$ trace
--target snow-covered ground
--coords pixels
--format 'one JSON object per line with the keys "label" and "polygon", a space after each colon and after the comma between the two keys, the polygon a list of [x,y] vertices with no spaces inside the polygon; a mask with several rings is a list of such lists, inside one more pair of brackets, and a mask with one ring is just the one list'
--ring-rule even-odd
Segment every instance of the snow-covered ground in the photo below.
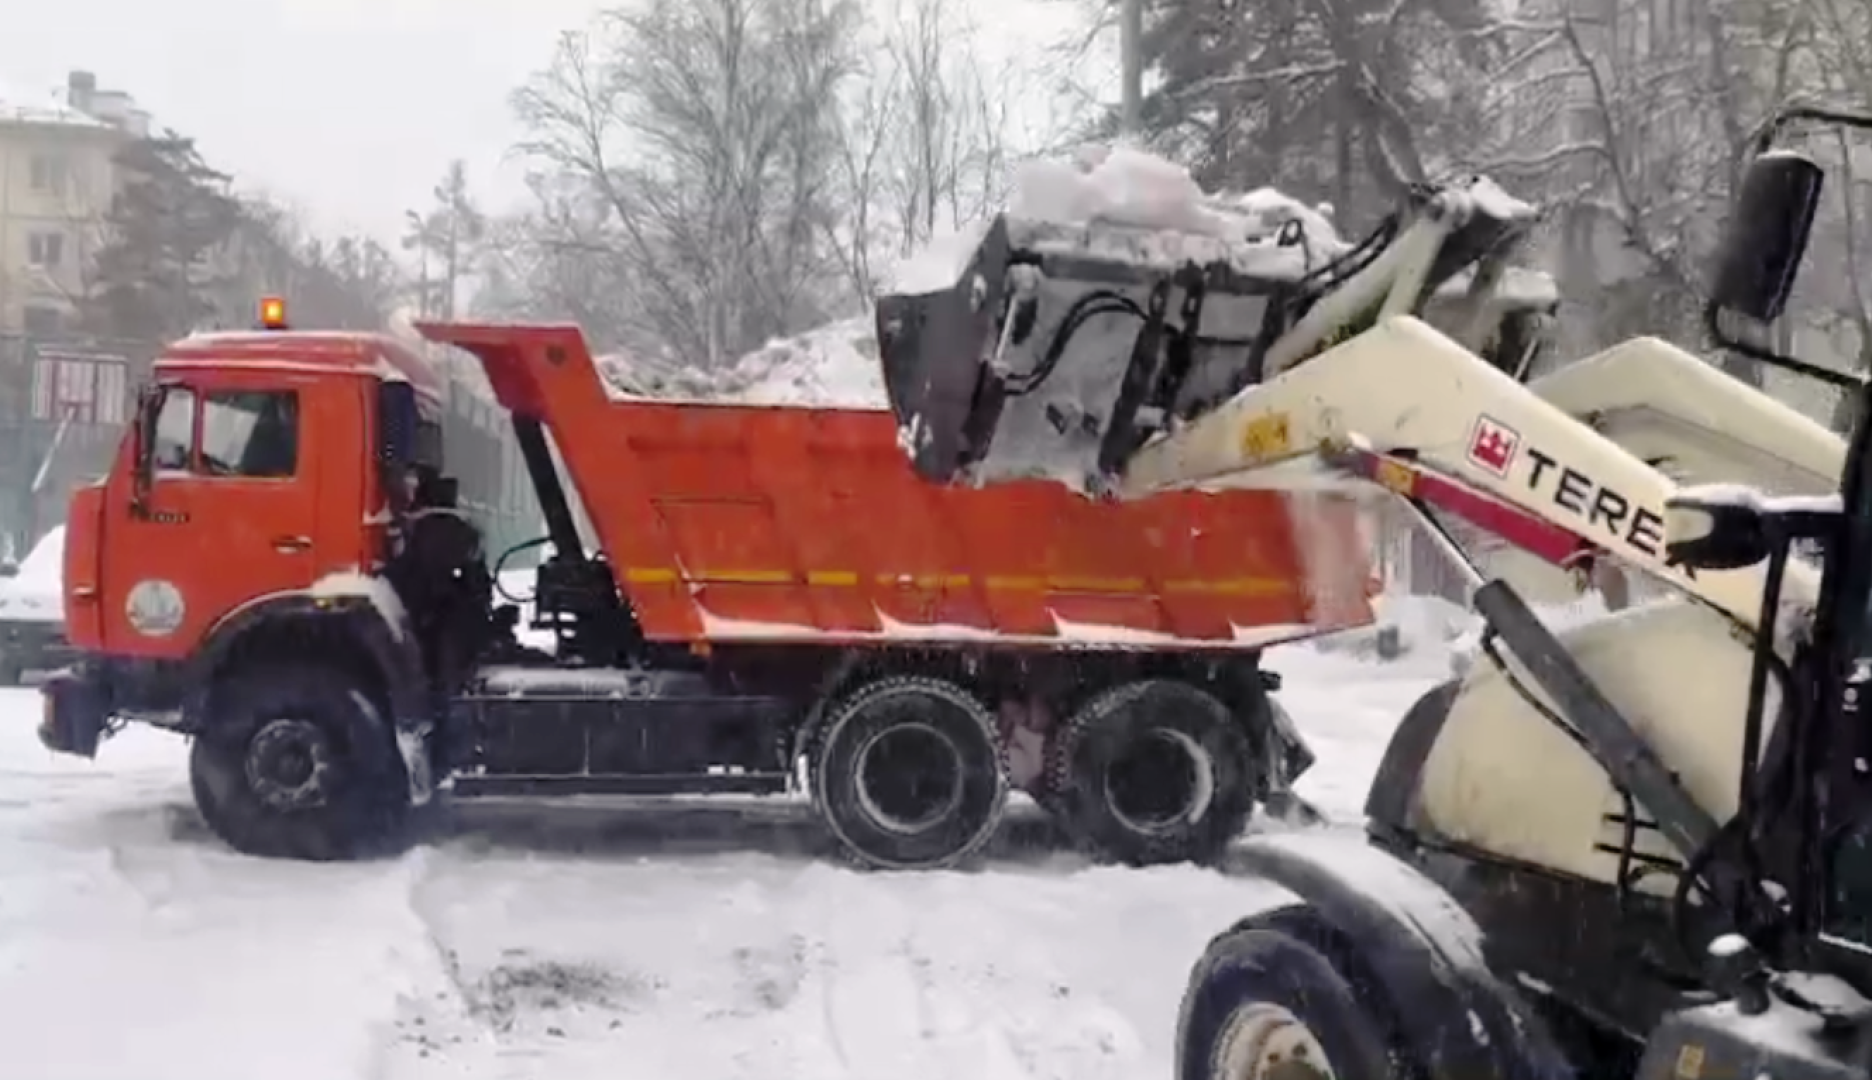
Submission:
{"label": "snow-covered ground", "polygon": [[[465,805],[425,844],[397,860],[358,865],[279,864],[232,855],[209,835],[189,802],[183,741],[138,728],[116,738],[94,764],[48,754],[35,742],[36,695],[0,690],[0,1030],[9,1074],[41,1080],[368,1080],[798,1077],[802,1080],[1160,1078],[1168,1074],[1177,1003],[1188,968],[1210,935],[1276,896],[1268,886],[1187,867],[1140,870],[1098,866],[1060,848],[1036,810],[1017,814],[979,868],[914,876],[856,872],[838,865],[805,808],[783,801]],[[1321,759],[1301,789],[1338,818],[1355,819],[1387,734],[1410,701],[1448,668],[1438,647],[1383,667],[1299,646],[1269,656],[1288,681],[1282,696]]]}

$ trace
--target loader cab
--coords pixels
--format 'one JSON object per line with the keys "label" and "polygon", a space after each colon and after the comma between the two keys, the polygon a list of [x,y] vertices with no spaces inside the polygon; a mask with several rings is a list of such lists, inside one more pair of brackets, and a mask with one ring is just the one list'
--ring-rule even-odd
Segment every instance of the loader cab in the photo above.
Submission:
{"label": "loader cab", "polygon": [[440,469],[439,380],[418,355],[381,334],[301,333],[286,327],[283,305],[268,303],[257,331],[195,335],[173,344],[159,356],[107,477],[74,496],[67,563],[66,608],[74,645],[115,657],[160,662],[188,659],[229,617],[279,596],[305,592],[333,575],[376,572],[383,564],[394,516],[404,503],[401,479],[412,468]]}
{"label": "loader cab", "polygon": [[[1753,761],[1744,766],[1742,807],[1756,836],[1771,819],[1786,845],[1788,942],[1795,951],[1863,986],[1872,985],[1872,478],[1872,384],[1766,348],[1767,329],[1785,315],[1820,202],[1825,173],[1810,157],[1771,146],[1775,133],[1801,118],[1872,129],[1872,118],[1797,108],[1770,123],[1744,173],[1711,279],[1705,323],[1718,343],[1752,358],[1830,383],[1857,402],[1836,496],[1821,498],[1782,498],[1735,487],[1686,489],[1673,499],[1667,515],[1668,551],[1674,560],[1697,569],[1724,570],[1769,563],[1755,658],[1757,686],[1764,682],[1775,632],[1798,642],[1781,723],[1789,727],[1785,759],[1764,763],[1765,775],[1751,782]],[[1822,567],[1817,602],[1812,612],[1783,611],[1779,596],[1793,547],[1805,541],[1820,549]],[[1762,698],[1756,691],[1747,706],[1758,717]]]}

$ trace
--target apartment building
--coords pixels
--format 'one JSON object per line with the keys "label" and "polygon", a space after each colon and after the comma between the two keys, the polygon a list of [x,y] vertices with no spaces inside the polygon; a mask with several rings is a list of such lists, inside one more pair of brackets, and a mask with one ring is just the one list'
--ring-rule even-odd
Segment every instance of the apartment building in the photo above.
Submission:
{"label": "apartment building", "polygon": [[0,89],[0,334],[56,335],[69,325],[84,287],[85,267],[100,241],[116,183],[113,155],[127,139],[148,135],[149,119],[124,92],[100,91],[91,72],[73,71],[63,92],[34,95]]}

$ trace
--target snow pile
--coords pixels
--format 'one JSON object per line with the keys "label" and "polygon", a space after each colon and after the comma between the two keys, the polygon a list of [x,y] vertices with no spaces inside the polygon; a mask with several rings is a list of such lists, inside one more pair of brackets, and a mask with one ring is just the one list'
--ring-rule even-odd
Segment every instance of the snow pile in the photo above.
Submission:
{"label": "snow pile", "polygon": [[[1091,146],[1067,160],[1039,159],[1023,163],[1015,172],[1013,193],[1006,210],[1010,241],[1017,247],[1043,254],[1070,254],[1168,269],[1186,263],[1225,263],[1244,275],[1275,279],[1299,277],[1352,250],[1333,224],[1331,204],[1310,205],[1268,186],[1243,193],[1205,192],[1186,169],[1153,154],[1126,146]],[[955,286],[983,232],[976,228],[943,235],[901,263],[889,279],[889,290],[901,295],[922,295]],[[1462,215],[1479,212],[1505,220],[1530,220],[1537,211],[1486,177],[1477,176],[1442,187],[1437,195],[1447,212]],[[1500,292],[1530,303],[1550,302],[1556,295],[1548,275],[1509,267]],[[1438,291],[1448,293],[1466,288],[1469,279],[1460,277]]]}
{"label": "snow pile", "polygon": [[868,312],[861,316],[835,322],[789,337],[775,339],[717,371],[699,370],[668,359],[618,351],[596,356],[595,361],[612,400],[670,400],[772,405],[798,405],[853,408],[884,408],[887,402],[880,369],[873,316]]}
{"label": "snow pile", "polygon": [[738,387],[729,397],[745,403],[832,406],[852,408],[882,408],[887,405],[873,317],[867,316],[840,321],[791,338],[779,339],[740,359],[729,372],[729,381]]}
{"label": "snow pile", "polygon": [[61,592],[66,528],[61,524],[48,531],[35,545],[20,565],[17,575],[8,582],[10,586],[27,592],[57,596]]}
{"label": "snow pile", "polygon": [[593,358],[613,400],[673,399],[692,400],[716,400],[729,396],[732,381],[727,372],[708,372],[689,367],[671,359],[615,350]]}
{"label": "snow pile", "polygon": [[40,539],[19,566],[15,577],[0,579],[0,618],[19,620],[56,622],[62,620],[62,575],[64,552],[65,527],[61,525],[51,530]]}
{"label": "snow pile", "polygon": [[1267,277],[1297,277],[1348,249],[1328,219],[1329,207],[1310,208],[1269,188],[1236,195],[1205,193],[1185,169],[1149,153],[1122,146],[1087,148],[1072,161],[1034,160],[1018,168],[1008,209],[1010,238],[1017,246],[1043,253],[1058,251],[1161,267],[1222,262],[1245,274]]}
{"label": "snow pile", "polygon": [[1289,221],[1297,222],[1308,243],[1319,249],[1338,250],[1345,246],[1328,219],[1330,207],[1309,208],[1270,187],[1239,195],[1212,195],[1203,191],[1187,170],[1153,154],[1122,146],[1086,148],[1071,162],[1038,160],[1026,163],[1016,172],[1014,193],[1009,206],[1009,215],[1022,221],[1070,225],[1098,223],[1203,236],[1234,243],[1252,243],[1270,239]]}
{"label": "snow pile", "polygon": [[986,232],[986,222],[938,234],[916,251],[896,265],[879,284],[879,291],[890,294],[912,296],[944,291],[954,286],[969,263]]}

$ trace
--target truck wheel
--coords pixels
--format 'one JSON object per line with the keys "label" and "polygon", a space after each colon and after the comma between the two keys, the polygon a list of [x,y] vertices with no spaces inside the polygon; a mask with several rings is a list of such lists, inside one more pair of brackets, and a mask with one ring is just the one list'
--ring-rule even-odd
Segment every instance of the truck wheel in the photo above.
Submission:
{"label": "truck wheel", "polygon": [[195,738],[190,757],[191,786],[198,807],[210,828],[234,849],[251,855],[324,861],[359,857],[390,848],[401,837],[410,812],[406,772],[391,732],[371,700],[339,672],[282,665],[236,675],[212,688],[208,721]]}
{"label": "truck wheel", "polygon": [[1007,794],[1007,777],[993,717],[977,699],[955,684],[930,677],[889,676],[862,688],[830,711],[809,757],[818,810],[836,838],[861,864],[884,869],[927,869],[951,865],[969,856],[991,837],[1001,818]]}
{"label": "truck wheel", "polygon": [[1421,1075],[1390,1042],[1376,999],[1322,950],[1268,921],[1255,920],[1212,941],[1193,971],[1179,1011],[1176,1080],[1396,1080]]}
{"label": "truck wheel", "polygon": [[25,668],[24,663],[12,655],[6,654],[0,654],[0,686],[20,686],[24,684]]}
{"label": "truck wheel", "polygon": [[1109,857],[1136,865],[1213,860],[1241,833],[1254,809],[1253,748],[1242,726],[1221,701],[1194,686],[1174,680],[1149,680],[1119,685],[1096,696],[1067,722],[1048,747],[1048,774],[1062,825],[1079,843]]}

